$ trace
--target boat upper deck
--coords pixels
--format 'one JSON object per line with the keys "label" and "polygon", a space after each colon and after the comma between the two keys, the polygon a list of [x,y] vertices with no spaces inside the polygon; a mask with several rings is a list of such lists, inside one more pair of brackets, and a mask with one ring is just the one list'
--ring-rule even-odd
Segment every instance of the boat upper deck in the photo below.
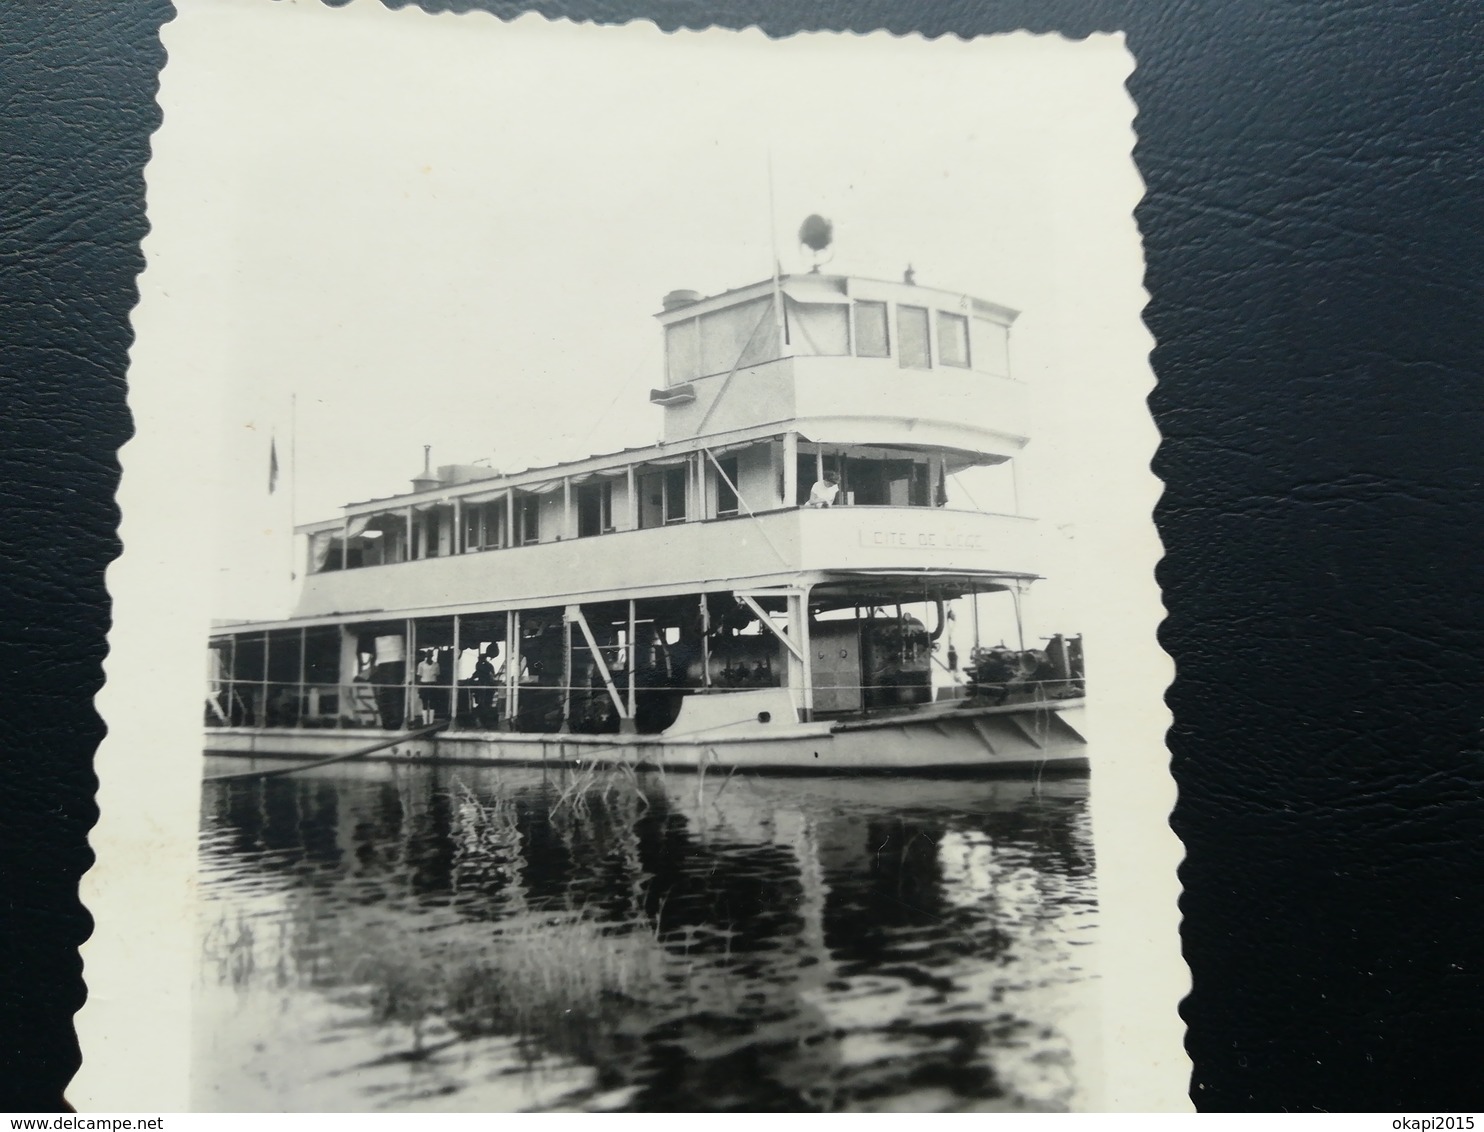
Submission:
{"label": "boat upper deck", "polygon": [[[656,444],[508,474],[470,465],[425,469],[406,494],[352,504],[335,518],[298,527],[307,542],[305,580],[295,617],[367,615],[385,611],[515,608],[536,600],[592,600],[626,594],[692,591],[709,583],[769,586],[809,572],[840,570],[939,572],[1026,577],[1036,574],[1031,521],[1018,515],[983,513],[952,477],[970,467],[1010,462],[1028,441],[1025,387],[1009,375],[1009,335],[1016,311],[968,295],[903,283],[813,274],[768,280],[709,298],[681,290],[667,295],[659,319],[666,339],[666,384],[650,396],[664,411],[664,439]],[[811,486],[831,473],[839,483],[838,507],[806,508]]]}
{"label": "boat upper deck", "polygon": [[954,510],[887,507],[838,507],[825,509],[797,508],[616,532],[598,538],[562,540],[483,552],[472,551],[374,566],[322,572],[306,577],[295,617],[364,620],[384,614],[430,615],[610,600],[642,593],[649,596],[778,586],[842,571],[905,577],[936,575],[973,576],[989,589],[1010,579],[1035,577],[1035,521],[1024,517]]}

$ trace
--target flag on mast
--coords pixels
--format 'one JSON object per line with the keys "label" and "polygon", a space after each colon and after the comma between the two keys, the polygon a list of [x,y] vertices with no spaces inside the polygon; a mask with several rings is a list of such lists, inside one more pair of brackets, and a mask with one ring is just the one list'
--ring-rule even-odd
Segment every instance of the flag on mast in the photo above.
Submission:
{"label": "flag on mast", "polygon": [[276,489],[279,472],[279,464],[276,447],[276,437],[271,437],[270,442],[270,456],[268,480],[268,493],[273,494]]}

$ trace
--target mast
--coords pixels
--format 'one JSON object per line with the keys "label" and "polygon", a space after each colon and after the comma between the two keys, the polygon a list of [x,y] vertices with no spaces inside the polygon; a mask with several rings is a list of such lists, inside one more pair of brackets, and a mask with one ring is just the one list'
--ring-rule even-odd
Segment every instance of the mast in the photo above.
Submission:
{"label": "mast", "polygon": [[296,532],[297,522],[297,509],[296,505],[297,491],[297,393],[295,389],[291,392],[290,405],[289,456],[289,506],[290,516],[288,546],[290,561],[290,590],[297,579],[297,566],[299,559],[297,549],[298,537]]}
{"label": "mast", "polygon": [[772,158],[771,149],[767,153],[767,163],[769,206],[769,233],[771,260],[771,271],[774,314],[780,348],[785,345],[785,324],[782,304],[781,281],[781,265],[778,252],[776,229],[776,214]]}

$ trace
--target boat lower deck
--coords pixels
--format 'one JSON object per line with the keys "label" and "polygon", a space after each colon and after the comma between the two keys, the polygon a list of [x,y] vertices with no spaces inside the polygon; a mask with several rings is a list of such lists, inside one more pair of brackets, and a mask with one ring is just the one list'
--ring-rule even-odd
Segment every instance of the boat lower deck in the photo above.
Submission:
{"label": "boat lower deck", "polygon": [[1086,770],[1087,746],[1082,727],[1082,700],[1008,707],[935,707],[876,718],[798,723],[763,721],[753,712],[747,719],[650,735],[527,734],[495,731],[462,731],[396,736],[377,729],[301,730],[282,728],[213,728],[207,734],[207,755],[313,760],[350,756],[359,748],[383,744],[371,758],[394,761],[429,761],[521,765],[624,765],[686,771],[750,770],[774,773],[981,773],[1001,771]]}

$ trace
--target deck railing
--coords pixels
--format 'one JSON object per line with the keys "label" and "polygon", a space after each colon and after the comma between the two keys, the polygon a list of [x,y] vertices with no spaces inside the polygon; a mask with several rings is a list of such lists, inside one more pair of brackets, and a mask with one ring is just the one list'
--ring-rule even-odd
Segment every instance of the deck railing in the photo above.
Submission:
{"label": "deck railing", "polygon": [[[313,730],[398,730],[425,722],[448,722],[448,730],[492,731],[509,727],[508,688],[503,684],[440,683],[436,684],[351,682],[346,684],[221,680],[207,693],[204,722],[208,728],[235,728]],[[868,715],[945,700],[965,699],[986,705],[1063,699],[1084,694],[1082,679],[1048,679],[1000,685],[932,685],[912,682],[816,686],[816,692],[895,692],[901,701],[858,709]],[[584,705],[606,706],[609,700],[603,687],[522,683],[518,689],[516,731],[556,730],[564,699],[571,695],[567,718],[576,722]],[[720,694],[746,689],[729,687],[646,689],[678,695]]]}

